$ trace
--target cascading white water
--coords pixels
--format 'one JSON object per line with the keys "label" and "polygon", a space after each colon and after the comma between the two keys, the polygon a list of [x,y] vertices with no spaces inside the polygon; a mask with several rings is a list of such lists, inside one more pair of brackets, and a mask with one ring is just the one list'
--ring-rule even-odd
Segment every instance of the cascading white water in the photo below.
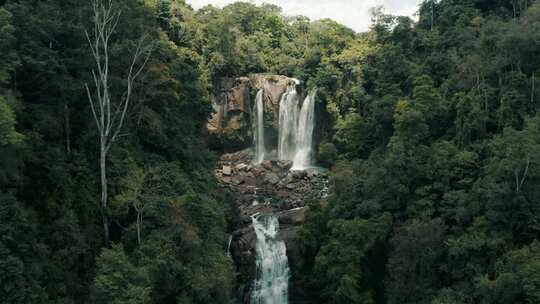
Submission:
{"label": "cascading white water", "polygon": [[298,106],[299,100],[296,87],[299,82],[298,80],[294,79],[288,87],[286,92],[282,96],[280,101],[279,116],[279,125],[278,158],[281,160],[293,160],[296,149],[296,133],[298,121]]}
{"label": "cascading white water", "polygon": [[255,163],[258,164],[262,163],[264,160],[266,151],[265,150],[264,125],[264,112],[263,95],[264,91],[262,89],[257,92],[255,105],[257,118],[253,120],[256,121],[256,125],[254,126],[254,130],[256,130],[254,138],[255,144]]}
{"label": "cascading white water", "polygon": [[296,87],[299,83],[295,78],[289,85],[286,92],[282,96],[280,101],[279,116],[279,123],[278,156],[279,160],[289,160],[293,161],[293,170],[304,170],[312,165],[313,159],[313,139],[315,123],[315,105],[316,89],[309,93],[302,105],[302,108],[299,112],[299,99]]}
{"label": "cascading white water", "polygon": [[273,215],[267,215],[261,216],[257,214],[251,217],[257,238],[256,248],[257,256],[256,262],[257,270],[255,284],[251,299],[251,304],[288,304],[288,286],[290,274],[286,252],[286,247],[284,241],[278,238],[279,224],[277,217]]}
{"label": "cascading white water", "polygon": [[313,136],[315,121],[315,102],[316,90],[311,91],[303,102],[303,103],[299,118],[296,139],[296,152],[293,163],[293,170],[304,170],[312,165],[313,143]]}

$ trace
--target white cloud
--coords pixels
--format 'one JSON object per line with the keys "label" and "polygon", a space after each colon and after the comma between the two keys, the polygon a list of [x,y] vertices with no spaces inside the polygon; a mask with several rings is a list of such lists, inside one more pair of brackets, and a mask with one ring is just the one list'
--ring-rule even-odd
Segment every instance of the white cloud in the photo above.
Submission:
{"label": "white cloud", "polygon": [[[252,0],[248,1],[256,4],[267,3],[274,4],[282,7],[285,15],[304,15],[314,20],[325,18],[330,18],[338,22],[346,25],[357,31],[366,31],[369,27],[371,23],[371,19],[369,11],[370,8],[381,5],[385,7],[387,12],[392,14],[413,16],[416,11],[421,0]],[[185,0],[196,9],[198,9],[205,5],[210,4],[220,7],[235,2],[234,0]]]}

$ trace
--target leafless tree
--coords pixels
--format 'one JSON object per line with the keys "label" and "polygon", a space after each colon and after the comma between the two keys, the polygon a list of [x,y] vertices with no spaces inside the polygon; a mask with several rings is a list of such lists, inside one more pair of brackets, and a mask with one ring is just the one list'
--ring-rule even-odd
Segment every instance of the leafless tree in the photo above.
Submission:
{"label": "leafless tree", "polygon": [[[130,103],[135,80],[139,77],[148,61],[153,47],[145,45],[147,39],[144,35],[138,43],[131,62],[126,79],[126,88],[122,95],[118,94],[111,94],[110,73],[110,63],[109,50],[111,39],[120,19],[121,12],[113,8],[113,1],[109,0],[104,3],[102,0],[93,0],[93,33],[85,32],[96,66],[92,73],[95,90],[93,95],[88,84],[85,85],[99,137],[100,155],[99,159],[101,190],[101,208],[105,241],[109,245],[109,221],[107,213],[108,194],[107,183],[107,157],[111,147],[115,142],[122,129]],[[112,96],[123,96],[117,99]]]}
{"label": "leafless tree", "polygon": [[530,163],[530,157],[527,155],[525,164],[523,168],[516,167],[514,170],[515,183],[516,185],[515,189],[516,193],[520,192],[527,177],[529,169]]}

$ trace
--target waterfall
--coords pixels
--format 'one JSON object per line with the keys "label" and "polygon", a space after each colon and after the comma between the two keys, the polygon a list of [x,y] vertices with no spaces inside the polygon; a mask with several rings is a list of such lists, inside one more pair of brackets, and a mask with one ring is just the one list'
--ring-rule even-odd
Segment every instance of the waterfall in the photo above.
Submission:
{"label": "waterfall", "polygon": [[282,96],[280,101],[279,116],[279,127],[278,156],[279,160],[293,160],[296,148],[296,132],[298,121],[298,106],[299,100],[296,87],[299,82],[298,80],[294,80],[288,87],[286,92]]}
{"label": "waterfall", "polygon": [[280,101],[279,116],[279,123],[278,156],[279,160],[289,160],[293,161],[293,170],[304,170],[313,164],[313,141],[315,122],[315,105],[316,89],[311,91],[303,102],[301,110],[299,112],[299,99],[296,87],[300,82],[295,79],[289,85],[286,92],[282,96]]}
{"label": "waterfall", "polygon": [[267,215],[261,216],[257,214],[251,217],[257,238],[256,248],[257,256],[256,263],[257,271],[254,289],[251,298],[251,304],[288,304],[288,295],[289,269],[285,243],[278,238],[279,224],[277,217],[273,215]]}
{"label": "waterfall", "polygon": [[296,147],[296,153],[293,164],[293,170],[304,170],[312,165],[313,143],[313,136],[315,120],[315,102],[316,90],[312,90],[308,95],[303,103],[299,118],[296,139],[297,140]]}
{"label": "waterfall", "polygon": [[255,144],[255,164],[259,164],[263,162],[265,157],[265,149],[264,126],[264,112],[263,95],[264,91],[262,89],[257,92],[255,106],[256,110],[256,119],[253,120],[256,121],[256,125],[254,126],[254,130],[256,130],[254,138]]}

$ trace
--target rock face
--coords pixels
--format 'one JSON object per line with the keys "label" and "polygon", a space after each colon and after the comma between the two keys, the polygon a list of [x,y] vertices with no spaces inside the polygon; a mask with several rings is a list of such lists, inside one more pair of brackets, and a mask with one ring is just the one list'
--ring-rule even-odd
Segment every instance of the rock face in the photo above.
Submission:
{"label": "rock face", "polygon": [[264,93],[263,97],[265,108],[265,113],[271,113],[272,120],[272,125],[277,129],[279,117],[279,108],[281,97],[286,91],[288,86],[296,81],[293,79],[285,76],[277,75],[255,74],[250,76],[250,80],[253,87],[256,91],[263,89]]}
{"label": "rock face", "polygon": [[296,80],[282,75],[254,74],[247,77],[242,77],[234,79],[226,78],[214,85],[215,89],[212,99],[212,104],[214,112],[207,124],[207,129],[210,136],[210,145],[217,147],[225,147],[225,150],[237,151],[251,145],[253,136],[252,123],[254,104],[254,97],[259,90],[264,89],[263,99],[265,118],[265,126],[269,140],[273,140],[272,135],[277,133],[279,114],[279,105],[281,96],[286,92],[288,85]]}
{"label": "rock face", "polygon": [[255,277],[256,268],[255,263],[256,253],[255,246],[257,241],[251,218],[255,214],[274,213],[278,218],[280,226],[280,235],[286,243],[290,269],[292,275],[289,293],[291,298],[291,303],[295,303],[294,298],[301,298],[302,291],[296,288],[297,276],[296,268],[298,257],[296,235],[299,228],[305,222],[306,198],[310,197],[319,198],[326,198],[328,180],[326,172],[317,171],[290,171],[293,162],[287,161],[266,161],[259,165],[252,165],[252,155],[249,149],[235,153],[226,154],[221,157],[215,172],[215,176],[221,185],[231,193],[234,200],[234,206],[236,210],[235,229],[233,233],[231,245],[231,253],[237,268],[239,286],[238,293],[239,302],[246,304],[250,302],[252,283]]}

